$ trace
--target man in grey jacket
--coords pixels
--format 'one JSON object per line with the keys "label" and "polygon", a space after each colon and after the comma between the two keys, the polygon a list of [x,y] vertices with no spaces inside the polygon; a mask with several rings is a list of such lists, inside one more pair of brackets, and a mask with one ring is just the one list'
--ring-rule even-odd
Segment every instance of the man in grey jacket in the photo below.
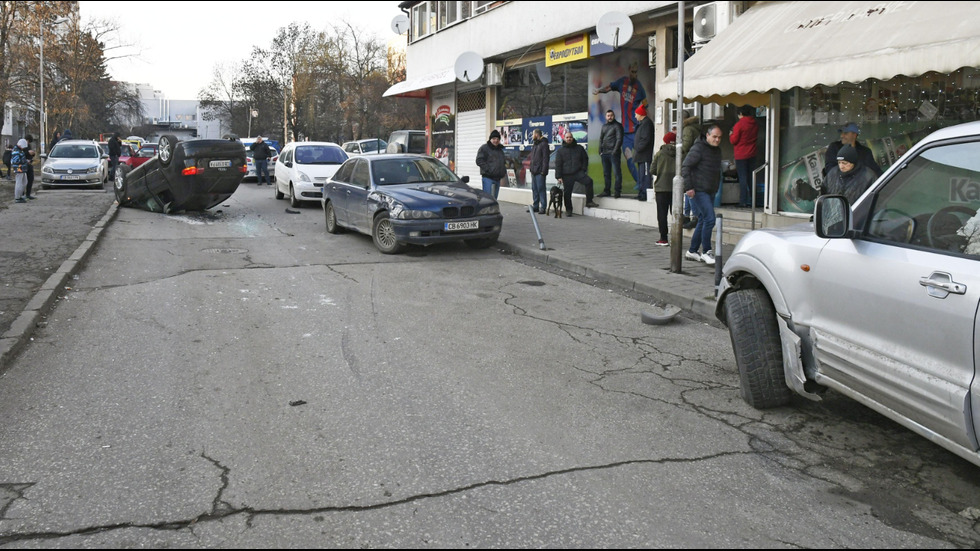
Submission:
{"label": "man in grey jacket", "polygon": [[[682,174],[686,196],[691,198],[693,212],[698,218],[694,231],[690,248],[685,254],[685,258],[700,261],[710,265],[715,263],[711,242],[711,234],[715,224],[714,197],[719,188],[722,176],[722,154],[719,146],[723,132],[718,124],[712,124],[708,128],[704,138],[697,140],[684,158],[682,166]],[[697,253],[700,247],[702,254]]]}
{"label": "man in grey jacket", "polygon": [[606,123],[601,127],[599,152],[603,170],[604,189],[597,197],[609,197],[612,186],[611,178],[615,180],[615,198],[621,197],[622,185],[621,158],[624,130],[622,124],[615,119],[615,114],[611,109],[606,111]]}

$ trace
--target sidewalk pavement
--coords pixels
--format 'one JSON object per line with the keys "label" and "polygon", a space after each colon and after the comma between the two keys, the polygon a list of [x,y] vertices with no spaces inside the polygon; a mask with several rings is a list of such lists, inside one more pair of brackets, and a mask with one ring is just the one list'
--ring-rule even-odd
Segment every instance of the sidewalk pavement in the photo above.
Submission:
{"label": "sidewalk pavement", "polygon": [[[527,206],[500,202],[504,220],[498,247],[517,255],[576,273],[606,283],[647,295],[659,302],[678,306],[688,314],[715,325],[720,324],[714,316],[715,300],[715,267],[681,257],[680,273],[671,273],[671,246],[656,246],[660,234],[657,228],[609,219],[576,215],[571,218],[535,215],[544,246],[543,251]],[[692,230],[684,231],[682,254],[690,245]],[[725,245],[721,260],[731,253],[733,246]]]}
{"label": "sidewalk pavement", "polygon": [[[0,309],[0,371],[30,339],[36,327],[44,323],[44,317],[81,268],[105,228],[115,216],[117,207],[111,190],[73,193],[34,191],[39,198],[26,204],[13,204],[13,181],[0,180]],[[557,219],[552,216],[535,215],[544,245],[543,250],[526,205],[501,202],[504,221],[498,248],[519,256],[651,297],[657,302],[675,305],[703,321],[714,324],[714,267],[682,258],[680,274],[670,272],[670,247],[655,246],[659,234],[656,228],[608,219],[578,215]],[[685,231],[684,248],[690,245],[690,231]]]}

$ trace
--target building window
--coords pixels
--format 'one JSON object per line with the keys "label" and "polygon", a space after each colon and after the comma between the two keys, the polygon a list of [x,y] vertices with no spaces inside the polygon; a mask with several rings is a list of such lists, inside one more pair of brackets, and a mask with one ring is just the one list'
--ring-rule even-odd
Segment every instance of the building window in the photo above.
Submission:
{"label": "building window", "polygon": [[430,17],[430,2],[421,2],[412,8],[413,40],[416,40],[428,35],[432,30],[429,25]]}
{"label": "building window", "polygon": [[461,6],[464,2],[454,1],[438,1],[438,7],[439,13],[438,28],[440,30],[455,23],[460,20]]}
{"label": "building window", "polygon": [[499,95],[497,119],[508,119],[547,116],[588,111],[589,89],[588,61],[584,60],[565,64],[551,68],[552,79],[549,84],[542,84],[534,65],[507,71],[504,76],[504,83]]}

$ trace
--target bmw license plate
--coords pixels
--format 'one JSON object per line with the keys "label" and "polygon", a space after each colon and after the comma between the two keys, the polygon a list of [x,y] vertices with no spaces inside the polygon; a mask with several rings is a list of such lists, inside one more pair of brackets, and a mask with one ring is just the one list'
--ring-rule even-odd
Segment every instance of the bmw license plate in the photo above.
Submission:
{"label": "bmw license plate", "polygon": [[61,178],[63,180],[81,180],[83,176],[79,175],[62,175]]}
{"label": "bmw license plate", "polygon": [[479,229],[479,220],[474,221],[456,222],[449,222],[445,223],[445,231],[453,231],[470,230]]}
{"label": "bmw license plate", "polygon": [[209,165],[212,168],[225,168],[231,166],[231,160],[212,160]]}

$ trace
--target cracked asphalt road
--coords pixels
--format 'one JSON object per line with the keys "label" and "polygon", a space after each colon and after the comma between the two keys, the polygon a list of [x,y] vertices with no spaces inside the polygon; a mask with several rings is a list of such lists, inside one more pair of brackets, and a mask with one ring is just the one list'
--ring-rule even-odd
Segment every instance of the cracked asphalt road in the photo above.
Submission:
{"label": "cracked asphalt road", "polygon": [[759,413],[741,401],[727,332],[683,317],[667,327],[640,324],[642,298],[489,251],[450,246],[391,257],[379,255],[366,235],[325,235],[320,209],[310,206],[290,215],[265,189],[247,185],[214,213],[173,217],[122,209],[76,282],[22,355],[0,377],[0,546],[29,548],[108,547],[618,547],[977,547],[978,469],[867,409],[831,393],[823,403],[795,402],[793,407]]}

